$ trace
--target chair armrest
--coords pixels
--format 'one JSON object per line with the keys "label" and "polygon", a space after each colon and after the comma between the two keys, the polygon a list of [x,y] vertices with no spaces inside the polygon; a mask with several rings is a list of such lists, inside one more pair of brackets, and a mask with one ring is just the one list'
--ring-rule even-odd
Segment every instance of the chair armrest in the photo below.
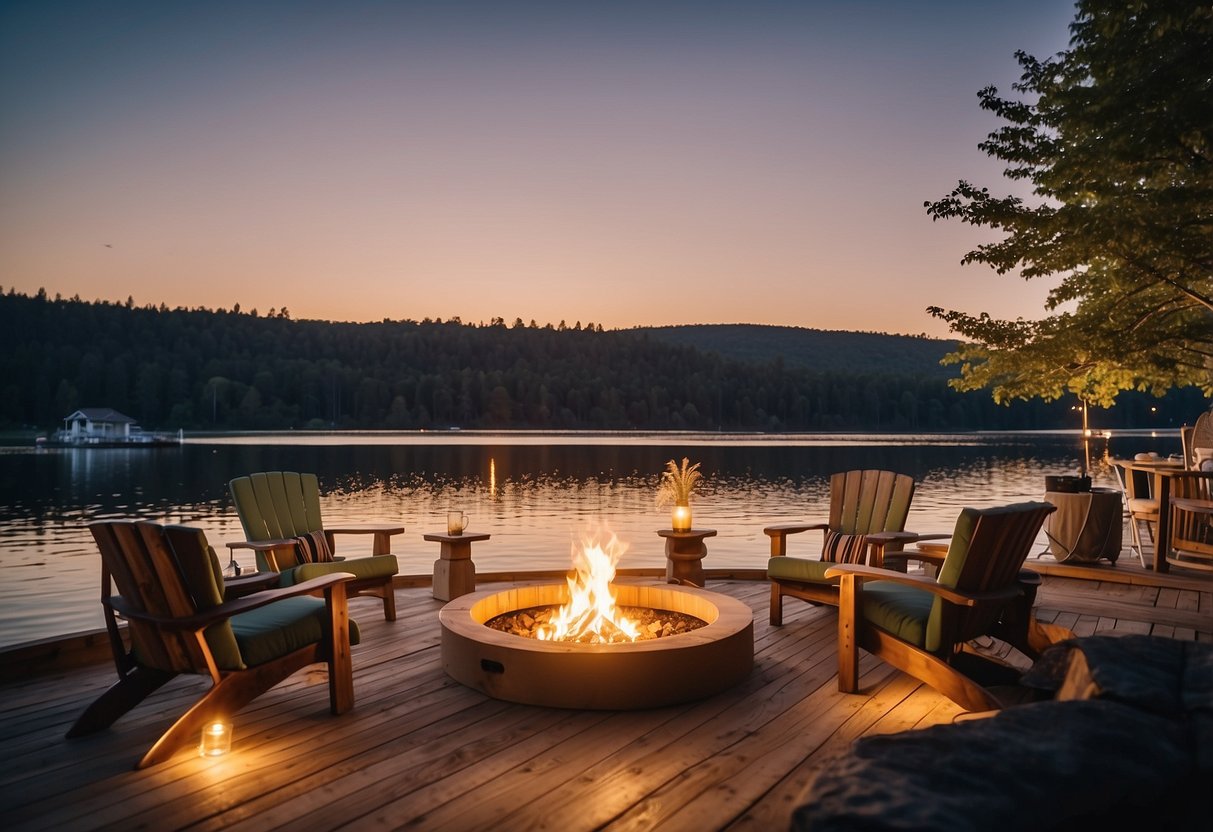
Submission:
{"label": "chair armrest", "polygon": [[[917,535],[913,532],[897,531],[883,531],[869,533],[864,536],[868,550],[865,554],[866,564],[880,568],[886,568],[886,557],[885,548],[892,544],[911,542],[917,539]],[[889,552],[887,556],[899,563],[898,552]]]}
{"label": "chair armrest", "polygon": [[286,598],[312,594],[355,579],[355,574],[341,572],[327,575],[289,586],[261,591],[232,600],[191,616],[170,618],[155,616],[134,608],[121,596],[112,596],[109,601],[112,608],[127,619],[143,621],[168,629],[188,631],[199,631],[239,614],[256,609]]}
{"label": "chair armrest", "polygon": [[340,534],[374,534],[385,533],[391,535],[404,533],[405,529],[404,525],[394,524],[359,524],[335,527],[326,527],[325,531],[329,533]]}
{"label": "chair armrest", "polygon": [[905,549],[887,554],[886,559],[893,560],[900,564],[912,560],[927,563],[937,567],[941,565],[945,559],[949,547],[948,544],[931,542],[930,541],[949,539],[953,536],[949,534],[926,534],[922,535],[916,535],[913,541],[917,546],[913,549]]}
{"label": "chair armrest", "polygon": [[233,600],[253,593],[275,587],[281,578],[281,574],[276,572],[256,572],[244,575],[224,579],[224,591],[225,601]]}
{"label": "chair armrest", "polygon": [[871,543],[883,546],[896,542],[912,542],[918,539],[917,533],[902,531],[881,531],[869,533],[865,535],[866,540]]}
{"label": "chair armrest", "polygon": [[771,538],[770,549],[771,556],[786,556],[786,539],[788,535],[811,530],[825,530],[829,528],[828,524],[822,523],[811,524],[791,523],[777,524],[765,527],[762,531]]}
{"label": "chair armrest", "polygon": [[397,524],[358,524],[327,528],[323,530],[331,552],[336,553],[335,534],[373,534],[372,555],[391,554],[391,536],[404,533],[405,526]]}
{"label": "chair armrest", "polygon": [[230,542],[226,544],[232,553],[237,549],[251,549],[257,552],[265,553],[265,560],[270,569],[275,572],[281,572],[275,552],[286,549],[294,554],[296,543],[295,539],[269,539],[258,541],[250,541]]}
{"label": "chair armrest", "polygon": [[857,564],[847,564],[839,563],[825,570],[825,577],[830,578],[851,575],[859,581],[868,580],[882,580],[910,586],[930,592],[950,602],[964,606],[974,606],[982,602],[1007,600],[1020,596],[1021,590],[1015,585],[996,590],[978,593],[967,593],[940,585],[932,578]]}
{"label": "chair armrest", "polygon": [[[950,540],[953,535],[950,533],[933,533],[929,534],[916,534],[914,542],[920,544],[925,541]],[[946,551],[948,544],[933,543],[927,542],[925,548],[930,549],[942,549]],[[925,547],[919,545],[920,549]]]}
{"label": "chair armrest", "polygon": [[[922,542],[950,538],[951,534],[923,534],[907,531],[883,531],[866,534],[866,539],[870,542],[886,545],[893,542],[912,543],[918,544]],[[926,543],[926,549],[932,549],[940,546],[940,544]],[[946,551],[946,545],[941,547]]]}
{"label": "chair armrest", "polygon": [[293,549],[295,545],[295,539],[269,539],[258,541],[249,541],[229,542],[225,544],[230,550],[241,549],[251,549],[257,551],[273,551],[278,549],[289,548]]}
{"label": "chair armrest", "polygon": [[1191,513],[1213,515],[1213,501],[1194,498],[1172,498],[1169,505],[1173,508],[1179,508]]}

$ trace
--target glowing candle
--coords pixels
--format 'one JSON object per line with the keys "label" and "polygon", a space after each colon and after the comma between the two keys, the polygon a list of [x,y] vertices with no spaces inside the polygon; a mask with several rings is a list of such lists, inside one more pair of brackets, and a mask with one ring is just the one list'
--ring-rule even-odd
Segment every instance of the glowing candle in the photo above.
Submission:
{"label": "glowing candle", "polygon": [[692,517],[690,505],[675,505],[673,508],[671,521],[673,530],[681,532],[690,531],[692,527]]}
{"label": "glowing candle", "polygon": [[199,756],[211,757],[220,756],[230,752],[232,739],[232,724],[216,721],[206,725],[202,731],[199,752]]}

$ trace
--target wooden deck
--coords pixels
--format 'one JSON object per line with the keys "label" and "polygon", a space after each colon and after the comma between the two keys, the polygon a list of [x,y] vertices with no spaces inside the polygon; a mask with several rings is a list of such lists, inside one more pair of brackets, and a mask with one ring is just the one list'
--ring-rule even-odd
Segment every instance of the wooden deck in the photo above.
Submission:
{"label": "wooden deck", "polygon": [[[68,742],[62,736],[75,717],[114,677],[113,665],[100,663],[0,684],[0,813],[7,829],[279,829],[388,828],[447,829],[783,829],[814,770],[859,736],[912,729],[952,720],[961,710],[933,691],[865,655],[861,695],[837,692],[834,610],[788,600],[782,628],[768,626],[766,581],[709,580],[709,588],[741,599],[755,610],[755,669],[748,680],[729,692],[689,705],[637,712],[584,712],[520,706],[490,699],[447,679],[441,668],[437,610],[428,587],[398,589],[399,621],[387,624],[375,599],[358,599],[350,605],[362,628],[363,643],[354,649],[356,709],[341,717],[329,716],[323,665],[301,671],[236,715],[234,753],[212,761],[182,751],[169,763],[140,772],[130,770],[136,758],[208,683],[193,679],[177,679],[102,735]],[[1192,579],[1164,587],[1049,576],[1040,591],[1039,615],[1082,634],[1152,633],[1181,639],[1213,641],[1213,581]]]}

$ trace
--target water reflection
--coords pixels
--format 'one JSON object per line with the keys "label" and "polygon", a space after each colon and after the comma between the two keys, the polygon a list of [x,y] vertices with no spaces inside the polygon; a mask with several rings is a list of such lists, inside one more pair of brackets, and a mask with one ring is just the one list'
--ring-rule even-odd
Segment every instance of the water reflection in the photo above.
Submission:
{"label": "water reflection", "polygon": [[[326,523],[403,521],[408,531],[393,543],[404,573],[429,574],[436,556],[421,534],[444,529],[446,510],[455,506],[473,515],[471,530],[492,533],[492,540],[476,548],[478,571],[566,567],[573,541],[586,525],[602,519],[630,546],[620,567],[663,565],[663,542],[654,532],[669,525],[668,511],[654,506],[654,495],[665,460],[690,456],[706,474],[695,500],[696,524],[719,530],[709,547],[707,566],[762,567],[769,548],[761,527],[769,523],[821,517],[828,502],[828,476],[836,470],[885,467],[912,475],[919,483],[908,525],[919,530],[949,531],[960,507],[1040,498],[1045,474],[1075,473],[1082,464],[1083,450],[1078,435],[1039,434],[873,437],[706,437],[699,435],[494,436],[357,434],[320,437],[269,436],[194,440],[178,448],[40,451],[7,449],[0,453],[0,558],[7,579],[0,583],[0,646],[101,626],[98,602],[99,561],[85,524],[98,519],[137,518],[199,526],[215,545],[244,538],[225,485],[234,477],[261,470],[313,471],[320,477]],[[1177,436],[1122,435],[1091,450],[1101,456],[1153,450],[1165,455],[1180,450]],[[1115,478],[1106,464],[1093,463],[1096,484],[1112,485]],[[343,542],[356,554],[371,543],[358,537]],[[820,541],[793,541],[811,551]]]}

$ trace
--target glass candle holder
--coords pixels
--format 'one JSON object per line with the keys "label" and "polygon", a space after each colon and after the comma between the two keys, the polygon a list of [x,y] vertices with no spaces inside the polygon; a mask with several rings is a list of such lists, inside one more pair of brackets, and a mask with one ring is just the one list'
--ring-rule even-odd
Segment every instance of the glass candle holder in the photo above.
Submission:
{"label": "glass candle holder", "polygon": [[202,730],[199,751],[199,756],[210,757],[220,756],[230,752],[232,739],[232,724],[224,722],[216,721],[207,724]]}
{"label": "glass candle holder", "polygon": [[671,525],[673,531],[682,532],[690,531],[692,527],[692,515],[690,505],[677,505],[672,508]]}

